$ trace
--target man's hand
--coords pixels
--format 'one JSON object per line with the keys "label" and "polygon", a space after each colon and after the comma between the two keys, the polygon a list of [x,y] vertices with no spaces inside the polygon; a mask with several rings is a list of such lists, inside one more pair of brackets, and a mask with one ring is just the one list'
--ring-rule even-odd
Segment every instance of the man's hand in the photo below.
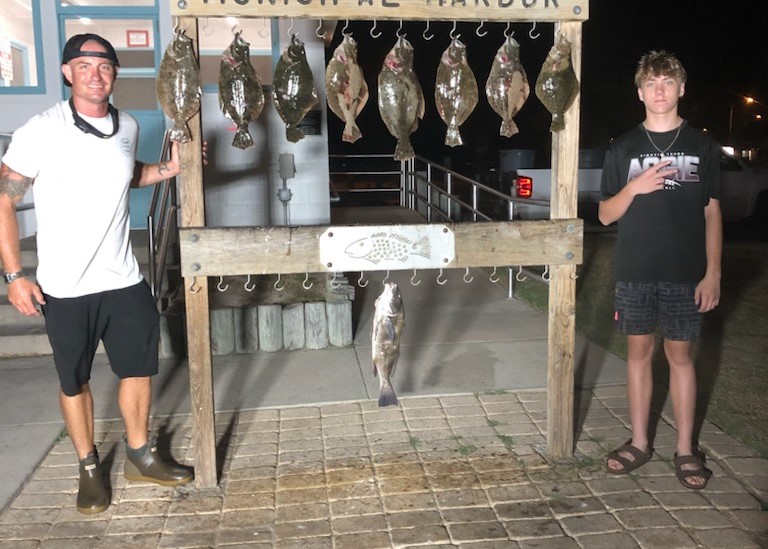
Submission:
{"label": "man's hand", "polygon": [[40,288],[36,283],[31,281],[24,277],[19,277],[8,285],[8,298],[10,303],[22,314],[26,316],[40,316],[41,313],[37,305],[42,305],[46,303]]}
{"label": "man's hand", "polygon": [[714,309],[719,304],[720,292],[720,281],[715,277],[705,276],[696,287],[694,296],[695,302],[699,307],[699,312],[705,313]]}
{"label": "man's hand", "polygon": [[655,192],[664,188],[664,181],[667,177],[676,173],[677,169],[668,167],[672,163],[669,159],[653,165],[627,184],[634,196]]}

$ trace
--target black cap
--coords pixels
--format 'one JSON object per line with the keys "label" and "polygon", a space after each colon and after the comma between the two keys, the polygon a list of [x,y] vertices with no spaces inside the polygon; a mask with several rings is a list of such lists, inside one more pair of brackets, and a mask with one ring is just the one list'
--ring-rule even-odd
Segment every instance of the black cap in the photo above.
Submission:
{"label": "black cap", "polygon": [[[119,66],[119,62],[114,47],[104,38],[95,34],[87,33],[73,36],[67,42],[64,47],[62,57],[62,65],[67,63],[73,59],[80,57],[98,57],[110,60],[114,65]],[[89,41],[95,41],[104,47],[105,52],[81,49],[83,45]],[[72,86],[65,76],[64,81],[65,85]]]}

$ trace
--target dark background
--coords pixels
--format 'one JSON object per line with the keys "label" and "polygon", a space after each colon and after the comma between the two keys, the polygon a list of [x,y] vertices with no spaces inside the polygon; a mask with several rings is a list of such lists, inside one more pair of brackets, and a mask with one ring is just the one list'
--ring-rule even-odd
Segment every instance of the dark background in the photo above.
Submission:
{"label": "dark background", "polygon": [[[735,143],[742,147],[760,147],[763,158],[768,154],[768,2],[738,0],[730,2],[701,0],[590,0],[590,18],[583,25],[580,140],[582,149],[604,149],[611,139],[643,120],[644,110],[632,81],[639,57],[651,49],[675,52],[689,75],[686,91],[679,112],[694,126],[707,129],[723,145]],[[468,59],[478,81],[480,96],[477,108],[460,129],[465,145],[453,148],[443,145],[446,127],[434,105],[434,82],[440,55],[450,42],[451,22],[432,22],[429,30],[435,37],[427,42],[423,37],[425,22],[404,21],[402,30],[415,49],[415,68],[426,98],[426,114],[412,138],[416,153],[472,177],[498,166],[499,149],[535,149],[537,166],[549,166],[551,116],[540,103],[532,88],[553,40],[554,24],[542,22],[536,26],[537,39],[530,38],[531,23],[514,23],[510,27],[520,45],[521,60],[531,86],[531,94],[515,120],[521,132],[509,139],[497,135],[501,120],[485,99],[484,86],[496,51],[503,41],[506,24],[485,23],[486,37],[476,36],[477,23],[458,23],[457,31],[468,50]],[[378,114],[376,83],[384,56],[394,44],[399,22],[378,22],[379,38],[371,38],[372,21],[350,21],[347,29],[358,43],[359,61],[369,86],[370,100],[357,120],[364,137],[354,144],[341,142],[342,122],[328,111],[331,154],[392,153],[395,143]],[[342,21],[325,55],[329,57],[341,40]],[[733,105],[733,139],[728,136],[729,116]],[[760,103],[746,106],[744,96],[755,97]],[[756,113],[763,113],[763,120],[754,120]]]}

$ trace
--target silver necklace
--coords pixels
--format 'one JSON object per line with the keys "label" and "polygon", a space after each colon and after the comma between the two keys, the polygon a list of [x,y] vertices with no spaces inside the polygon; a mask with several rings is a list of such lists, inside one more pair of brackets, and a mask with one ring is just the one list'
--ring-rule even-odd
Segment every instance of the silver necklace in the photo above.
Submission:
{"label": "silver necklace", "polygon": [[681,130],[683,124],[681,123],[678,127],[675,135],[673,139],[667,147],[663,150],[658,147],[653,141],[647,128],[643,125],[646,134],[648,139],[651,144],[661,155],[665,155],[671,148],[679,137]]}

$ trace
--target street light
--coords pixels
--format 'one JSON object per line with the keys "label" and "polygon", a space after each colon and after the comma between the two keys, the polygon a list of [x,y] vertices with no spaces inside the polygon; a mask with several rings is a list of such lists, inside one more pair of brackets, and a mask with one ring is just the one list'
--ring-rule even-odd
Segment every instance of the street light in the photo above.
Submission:
{"label": "street light", "polygon": [[[730,106],[729,118],[728,135],[729,139],[732,145],[733,137],[732,133],[733,123],[733,118],[734,108],[736,103],[732,102]],[[743,96],[741,98],[746,105],[750,105],[756,103],[757,101],[756,99],[750,96]]]}

